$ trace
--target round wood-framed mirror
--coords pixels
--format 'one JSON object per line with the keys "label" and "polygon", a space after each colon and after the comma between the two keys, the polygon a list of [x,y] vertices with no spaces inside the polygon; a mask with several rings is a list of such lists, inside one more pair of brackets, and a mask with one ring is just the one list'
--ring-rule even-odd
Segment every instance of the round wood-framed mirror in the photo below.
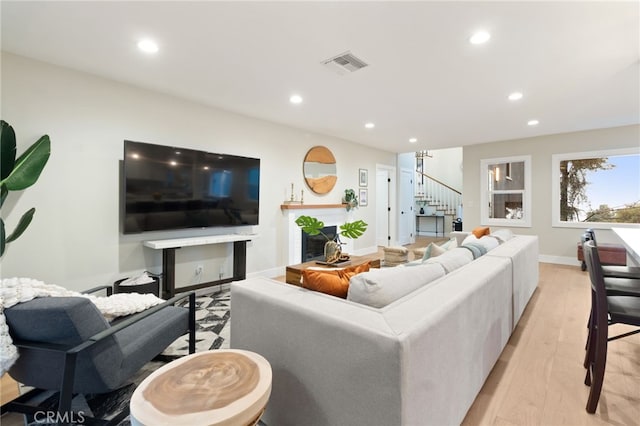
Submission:
{"label": "round wood-framed mirror", "polygon": [[303,172],[306,183],[310,190],[318,194],[325,194],[331,191],[334,187],[337,181],[336,166],[335,158],[330,150],[323,146],[314,146],[309,150],[305,156],[303,166]]}

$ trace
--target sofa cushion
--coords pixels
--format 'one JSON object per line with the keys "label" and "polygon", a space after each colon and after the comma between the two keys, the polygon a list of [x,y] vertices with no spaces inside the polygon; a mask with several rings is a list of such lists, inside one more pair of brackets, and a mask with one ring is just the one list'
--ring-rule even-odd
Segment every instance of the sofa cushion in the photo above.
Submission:
{"label": "sofa cushion", "polygon": [[476,238],[474,234],[469,234],[463,241],[461,245],[465,245],[471,243],[476,243],[484,246],[487,252],[497,247],[501,244],[498,239],[492,236],[486,235],[480,238]]}
{"label": "sofa cushion", "polygon": [[469,263],[474,260],[473,254],[467,248],[458,247],[446,252],[439,256],[431,258],[424,262],[426,264],[437,264],[441,265],[447,274]]}
{"label": "sofa cushion", "polygon": [[476,259],[482,256],[487,253],[485,246],[476,242],[469,242],[461,246],[462,247],[467,249],[471,251],[472,254],[474,259]]}
{"label": "sofa cushion", "polygon": [[370,261],[362,264],[345,268],[337,269],[306,269],[302,271],[302,275],[303,279],[302,286],[308,289],[316,291],[342,298],[346,298],[349,285],[350,278],[357,274],[369,271],[370,267]]}
{"label": "sofa cushion", "polygon": [[445,269],[439,264],[424,264],[409,268],[385,268],[372,270],[356,275],[351,278],[348,290],[347,300],[377,308],[382,307],[445,275]]}
{"label": "sofa cushion", "polygon": [[496,238],[499,242],[501,244],[506,242],[513,238],[514,236],[513,232],[509,229],[499,229],[491,232],[490,236]]}

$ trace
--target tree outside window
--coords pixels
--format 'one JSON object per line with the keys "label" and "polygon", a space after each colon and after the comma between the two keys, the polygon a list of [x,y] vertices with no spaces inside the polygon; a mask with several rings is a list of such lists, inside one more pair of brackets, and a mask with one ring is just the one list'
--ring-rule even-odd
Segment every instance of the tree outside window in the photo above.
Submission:
{"label": "tree outside window", "polygon": [[640,154],[636,148],[631,150],[613,150],[583,153],[561,154],[553,155],[553,167],[554,173],[553,186],[554,196],[553,210],[554,226],[565,226],[582,227],[586,224],[601,224],[603,228],[610,228],[610,224],[633,223],[640,223]]}

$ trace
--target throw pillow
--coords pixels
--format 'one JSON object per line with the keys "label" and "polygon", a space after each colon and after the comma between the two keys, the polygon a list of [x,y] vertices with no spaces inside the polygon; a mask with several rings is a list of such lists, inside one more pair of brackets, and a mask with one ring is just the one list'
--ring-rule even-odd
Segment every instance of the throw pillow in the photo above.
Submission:
{"label": "throw pillow", "polygon": [[488,227],[476,227],[476,228],[472,230],[472,233],[477,237],[475,238],[480,238],[485,235],[489,235],[490,233],[490,228]]}
{"label": "throw pillow", "polygon": [[370,271],[370,261],[366,263],[341,269],[306,269],[302,271],[303,280],[302,284],[304,288],[320,292],[342,298],[346,298],[349,286],[349,280],[358,273]]}
{"label": "throw pillow", "polygon": [[457,239],[453,238],[445,242],[440,245],[434,243],[430,243],[425,252],[422,259],[424,261],[429,259],[429,258],[437,256],[442,254],[449,250],[451,250],[457,247]]}

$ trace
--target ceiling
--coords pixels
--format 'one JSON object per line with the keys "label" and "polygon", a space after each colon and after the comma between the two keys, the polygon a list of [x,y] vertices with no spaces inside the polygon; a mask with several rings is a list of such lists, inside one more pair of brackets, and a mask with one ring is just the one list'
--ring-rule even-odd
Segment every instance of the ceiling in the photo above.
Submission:
{"label": "ceiling", "polygon": [[[494,141],[640,123],[640,2],[361,2],[13,2],[1,1],[2,50],[176,96],[237,113],[394,152],[451,147]],[[370,65],[355,72],[341,75],[322,65],[322,61],[348,51]],[[135,45],[145,36],[156,40],[160,49],[155,55],[142,54]],[[471,45],[468,37],[481,28],[492,35],[487,44]],[[292,105],[288,98],[295,92],[304,98],[302,104]],[[507,96],[517,90],[525,95],[518,101],[508,101]],[[365,122],[375,122],[375,129],[365,129]],[[537,126],[526,125],[532,119],[540,120]]]}

